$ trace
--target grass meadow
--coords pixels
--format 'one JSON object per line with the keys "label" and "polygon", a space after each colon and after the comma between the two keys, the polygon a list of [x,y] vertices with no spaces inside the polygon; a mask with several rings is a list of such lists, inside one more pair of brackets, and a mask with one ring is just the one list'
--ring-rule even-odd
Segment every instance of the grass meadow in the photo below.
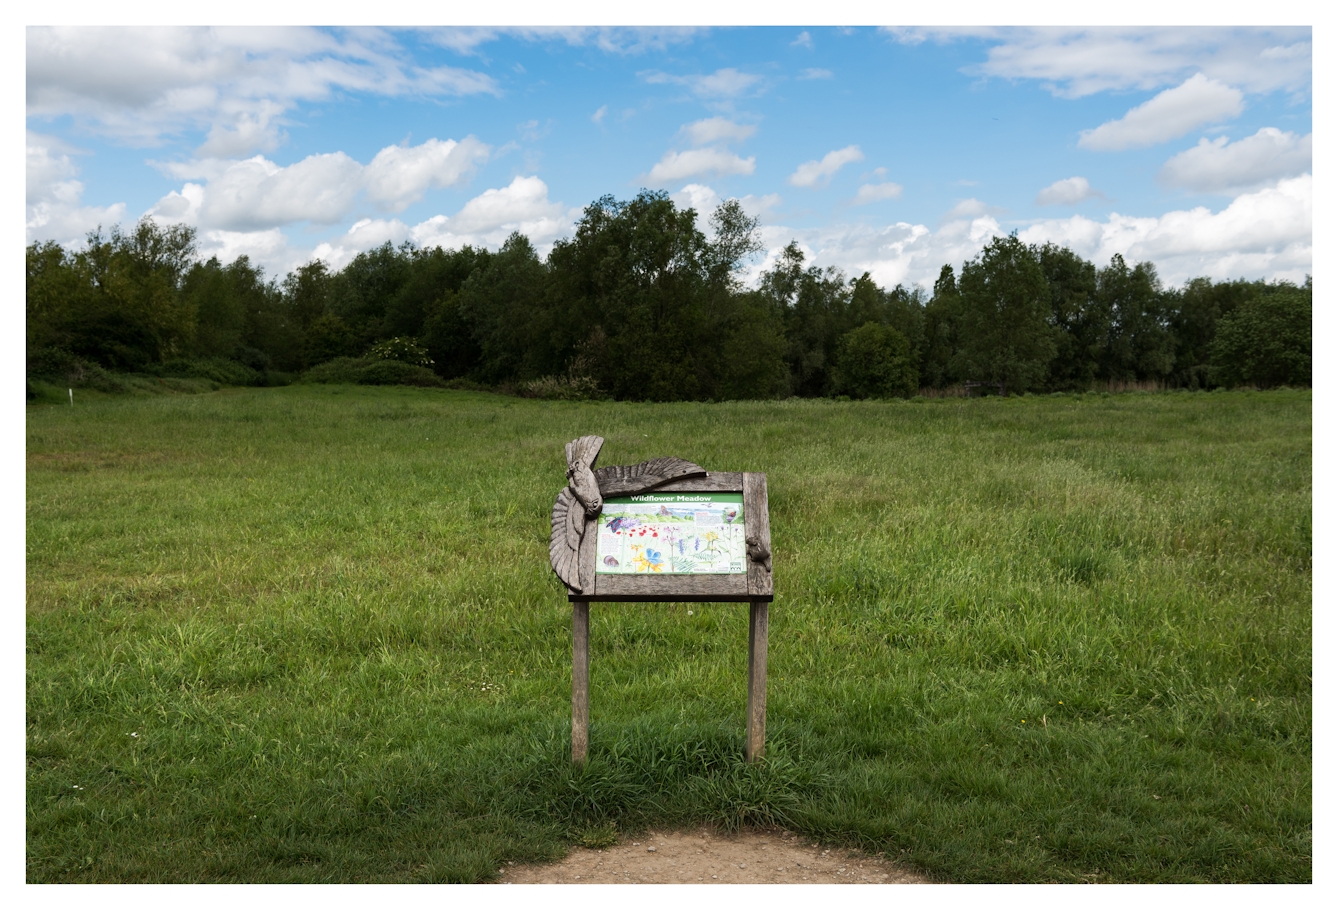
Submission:
{"label": "grass meadow", "polygon": [[[27,409],[27,879],[32,882],[487,882],[504,862],[546,860],[651,825],[785,826],[820,840],[893,856],[937,879],[955,882],[1295,882],[1311,880],[1311,392],[1305,391],[1140,394],[859,402],[801,400],[712,404],[558,403],[437,389],[298,386],[155,396],[99,396]],[[570,607],[548,564],[549,509],[564,480],[563,443],[586,432],[606,436],[601,465],[676,454],[713,469],[768,473],[777,597],[771,611],[767,761],[743,764],[747,605],[596,604],[591,607],[591,759],[582,769],[569,765]]]}

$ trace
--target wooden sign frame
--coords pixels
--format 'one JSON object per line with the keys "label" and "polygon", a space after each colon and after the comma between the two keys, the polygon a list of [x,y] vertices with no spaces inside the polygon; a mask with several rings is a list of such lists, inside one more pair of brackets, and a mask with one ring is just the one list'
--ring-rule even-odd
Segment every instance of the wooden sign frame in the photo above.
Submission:
{"label": "wooden sign frame", "polygon": [[[555,571],[565,582],[573,612],[572,761],[584,763],[589,743],[589,611],[591,602],[746,602],[750,604],[745,759],[752,763],[763,758],[765,743],[767,648],[770,604],[774,597],[766,474],[751,472],[709,472],[681,459],[658,459],[638,465],[592,470],[603,439],[585,436],[567,446],[569,487],[561,493],[555,505],[550,553]],[[597,574],[596,569],[598,527],[604,496],[652,490],[656,493],[741,493],[748,558],[746,572],[729,574]]]}

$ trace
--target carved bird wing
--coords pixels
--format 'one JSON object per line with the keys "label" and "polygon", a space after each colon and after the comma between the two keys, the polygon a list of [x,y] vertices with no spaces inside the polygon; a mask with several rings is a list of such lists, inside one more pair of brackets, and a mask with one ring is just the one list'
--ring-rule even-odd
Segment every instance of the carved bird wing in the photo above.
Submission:
{"label": "carved bird wing", "polygon": [[604,441],[600,436],[583,436],[567,444],[566,451],[568,462],[567,476],[569,481],[569,487],[583,507],[586,516],[593,517],[599,513],[603,503],[599,488],[592,472],[592,468]]}
{"label": "carved bird wing", "polygon": [[584,521],[583,510],[567,487],[558,494],[552,514],[552,528],[550,540],[550,559],[554,572],[573,591],[581,591],[578,559]]}
{"label": "carved bird wing", "polygon": [[604,497],[634,494],[647,491],[671,481],[694,476],[704,476],[707,472],[700,466],[676,457],[662,457],[632,465],[620,465],[601,468],[593,472],[600,492]]}

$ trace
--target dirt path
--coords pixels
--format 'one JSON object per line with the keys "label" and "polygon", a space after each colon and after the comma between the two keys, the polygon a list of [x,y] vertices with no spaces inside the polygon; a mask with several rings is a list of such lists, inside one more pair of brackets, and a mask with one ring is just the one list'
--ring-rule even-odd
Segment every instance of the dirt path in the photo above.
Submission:
{"label": "dirt path", "polygon": [[705,829],[674,832],[652,831],[604,849],[576,848],[560,863],[541,866],[504,865],[498,881],[503,884],[551,883],[667,883],[752,884],[777,883],[926,883],[928,879],[881,858],[809,844],[787,831],[744,832],[733,836]]}

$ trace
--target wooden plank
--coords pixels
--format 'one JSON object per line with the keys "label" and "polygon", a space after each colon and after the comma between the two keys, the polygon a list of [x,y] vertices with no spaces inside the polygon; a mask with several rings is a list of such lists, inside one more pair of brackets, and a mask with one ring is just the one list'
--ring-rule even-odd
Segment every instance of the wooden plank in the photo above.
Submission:
{"label": "wooden plank", "polygon": [[[771,554],[771,544],[768,509],[766,474],[749,472],[743,474],[744,518],[746,531],[750,538],[755,536],[767,554]],[[772,562],[769,556],[766,561],[760,562],[750,558],[748,562],[748,590],[751,596],[771,598],[773,594]]]}
{"label": "wooden plank", "polygon": [[757,762],[763,757],[765,744],[767,652],[769,613],[768,603],[763,601],[752,601],[750,608],[748,659],[748,684],[745,757],[747,762]]}
{"label": "wooden plank", "polygon": [[572,711],[572,762],[580,764],[585,762],[588,748],[589,736],[589,602],[577,601],[572,603],[573,611]]}
{"label": "wooden plank", "polygon": [[584,519],[584,527],[577,557],[579,573],[579,584],[581,592],[588,594],[594,590],[596,577],[595,570],[597,558],[598,516]]}
{"label": "wooden plank", "polygon": [[745,601],[750,599],[747,574],[739,573],[715,575],[610,575],[595,575],[594,589],[587,599],[595,601],[621,601],[630,602],[651,600],[668,601]]}
{"label": "wooden plank", "polygon": [[654,489],[655,493],[672,492],[740,492],[743,488],[743,474],[739,472],[710,472],[704,477],[695,477],[672,481]]}

